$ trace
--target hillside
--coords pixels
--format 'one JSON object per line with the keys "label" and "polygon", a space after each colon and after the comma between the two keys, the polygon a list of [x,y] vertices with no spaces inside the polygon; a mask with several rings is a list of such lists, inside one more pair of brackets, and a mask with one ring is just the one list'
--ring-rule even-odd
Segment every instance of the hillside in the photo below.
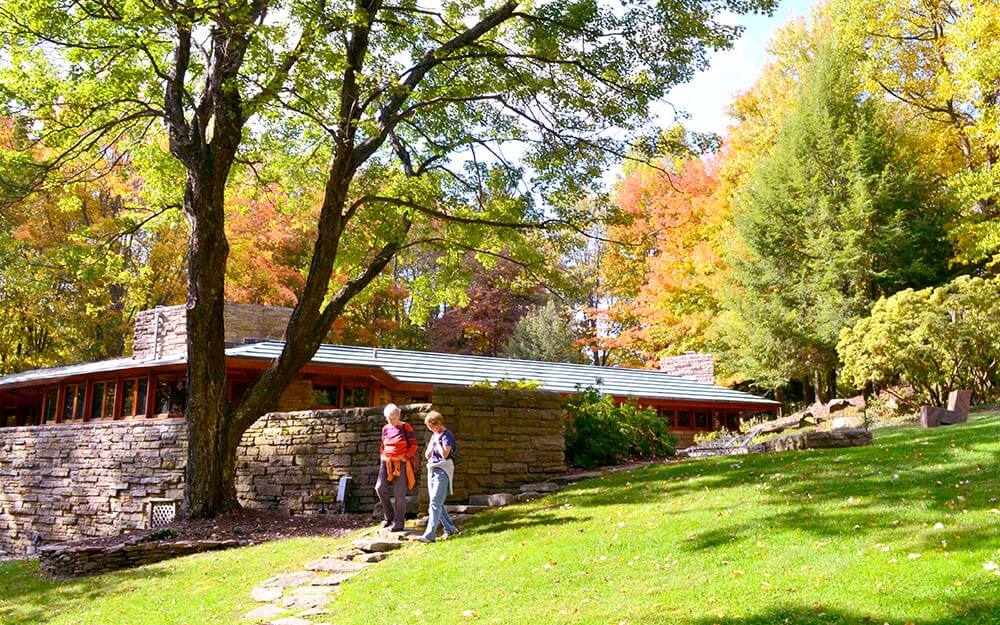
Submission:
{"label": "hillside", "polygon": [[[665,623],[689,625],[828,624],[950,625],[1000,623],[1000,578],[992,568],[1000,561],[1000,413],[978,414],[966,425],[927,431],[909,427],[880,431],[873,447],[710,459],[669,464],[584,482],[542,500],[480,515],[454,540],[410,548],[345,583],[327,614],[313,622],[352,623],[538,623],[542,614],[546,623]],[[258,581],[333,549],[334,541],[300,539],[223,553],[202,555],[82,582],[50,583],[36,578],[33,563],[0,564],[0,623],[232,623],[250,608],[249,591]]]}

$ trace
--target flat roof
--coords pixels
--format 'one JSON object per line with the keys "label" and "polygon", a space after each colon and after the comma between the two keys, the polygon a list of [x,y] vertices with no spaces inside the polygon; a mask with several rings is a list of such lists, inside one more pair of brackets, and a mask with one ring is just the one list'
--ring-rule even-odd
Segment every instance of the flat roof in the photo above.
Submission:
{"label": "flat roof", "polygon": [[[540,389],[562,393],[571,393],[592,386],[607,394],[627,397],[717,403],[751,404],[770,407],[781,405],[775,401],[720,386],[695,381],[654,370],[574,364],[405,350],[322,344],[310,364],[347,365],[377,367],[403,383],[464,386],[486,381],[493,383],[502,380],[527,380],[540,382]],[[229,357],[274,360],[285,346],[283,341],[262,341],[226,349]]]}
{"label": "flat roof", "polygon": [[[543,390],[570,394],[590,386],[613,396],[719,404],[753,405],[768,408],[778,406],[778,402],[720,386],[695,381],[654,370],[586,365],[393,349],[322,344],[311,361],[311,365],[370,367],[380,369],[402,383],[427,385],[468,386],[480,382],[517,381],[537,381]],[[184,364],[184,357],[151,360],[124,358],[27,371],[0,377],[0,389],[45,381],[55,381],[70,377],[140,368]],[[226,348],[226,357],[268,361],[277,358],[284,346],[283,341],[263,341]]]}

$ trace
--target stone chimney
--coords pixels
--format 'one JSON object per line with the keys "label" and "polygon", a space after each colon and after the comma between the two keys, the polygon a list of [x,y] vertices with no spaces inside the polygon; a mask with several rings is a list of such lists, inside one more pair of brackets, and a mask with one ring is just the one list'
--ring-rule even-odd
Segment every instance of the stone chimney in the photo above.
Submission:
{"label": "stone chimney", "polygon": [[[136,316],[134,327],[133,358],[144,361],[167,358],[186,358],[186,305],[177,305],[140,311]],[[225,302],[225,344],[232,345],[242,343],[249,339],[261,339],[280,340],[284,338],[284,334],[292,309],[288,308]]]}
{"label": "stone chimney", "polygon": [[691,351],[678,356],[662,357],[660,363],[660,371],[683,378],[710,384],[715,384],[714,365],[714,357],[710,354],[705,354]]}

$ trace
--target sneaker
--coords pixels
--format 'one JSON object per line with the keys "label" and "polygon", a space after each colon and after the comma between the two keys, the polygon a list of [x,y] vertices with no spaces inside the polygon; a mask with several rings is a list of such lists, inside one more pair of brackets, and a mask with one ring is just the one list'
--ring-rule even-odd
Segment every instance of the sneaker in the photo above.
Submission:
{"label": "sneaker", "polygon": [[414,539],[415,541],[423,543],[432,543],[436,541],[432,538],[429,538],[425,536],[422,535],[415,538]]}
{"label": "sneaker", "polygon": [[460,533],[461,532],[456,529],[454,532],[444,532],[442,538],[444,539],[448,539],[459,535]]}
{"label": "sneaker", "polygon": [[389,528],[393,525],[393,521],[384,521],[380,524],[382,528]]}

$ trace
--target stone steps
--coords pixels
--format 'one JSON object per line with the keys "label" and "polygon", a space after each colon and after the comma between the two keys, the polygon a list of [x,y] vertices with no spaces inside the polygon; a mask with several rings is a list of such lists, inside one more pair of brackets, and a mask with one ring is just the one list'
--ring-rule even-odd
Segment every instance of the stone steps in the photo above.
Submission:
{"label": "stone steps", "polygon": [[[253,591],[252,596],[257,602],[266,603],[245,615],[245,621],[270,625],[330,625],[310,620],[314,617],[325,615],[330,596],[341,584],[370,566],[390,557],[391,553],[404,547],[407,542],[415,541],[421,534],[413,531],[393,532],[377,530],[362,538],[354,540],[351,547],[307,563],[304,571],[277,575],[264,582]],[[484,511],[534,499],[560,490],[563,485],[604,474],[597,471],[592,474],[580,474],[522,486],[517,493],[496,493],[471,496],[467,504],[447,505],[446,509],[456,524],[463,522]],[[415,524],[419,527],[426,527],[427,517],[421,517]]]}

